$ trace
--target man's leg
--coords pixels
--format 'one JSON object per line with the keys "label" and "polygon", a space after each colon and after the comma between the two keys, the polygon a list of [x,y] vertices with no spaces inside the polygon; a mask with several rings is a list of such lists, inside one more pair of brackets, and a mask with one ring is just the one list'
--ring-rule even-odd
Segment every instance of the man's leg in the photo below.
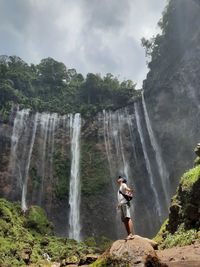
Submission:
{"label": "man's leg", "polygon": [[132,218],[125,218],[124,221],[125,227],[128,234],[129,236],[129,234],[133,234],[133,223],[131,219]]}

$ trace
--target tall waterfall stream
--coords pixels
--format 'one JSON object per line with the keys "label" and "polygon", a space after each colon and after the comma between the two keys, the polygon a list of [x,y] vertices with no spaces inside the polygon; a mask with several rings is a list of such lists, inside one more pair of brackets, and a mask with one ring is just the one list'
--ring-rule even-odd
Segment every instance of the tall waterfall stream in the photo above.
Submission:
{"label": "tall waterfall stream", "polygon": [[69,218],[69,237],[76,240],[80,241],[80,233],[81,229],[80,224],[80,175],[79,171],[80,167],[80,145],[81,123],[81,118],[80,114],[75,114],[75,116],[70,120],[72,120],[71,127],[71,156],[72,154],[71,171],[70,185],[69,200],[70,209]]}

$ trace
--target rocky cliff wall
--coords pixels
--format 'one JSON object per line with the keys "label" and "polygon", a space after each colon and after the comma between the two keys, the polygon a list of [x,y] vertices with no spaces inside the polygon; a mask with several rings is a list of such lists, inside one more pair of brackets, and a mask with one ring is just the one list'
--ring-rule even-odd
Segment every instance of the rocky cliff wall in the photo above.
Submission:
{"label": "rocky cliff wall", "polygon": [[[81,237],[87,236],[116,238],[125,235],[124,228],[116,211],[117,193],[116,178],[120,175],[126,176],[130,186],[134,187],[135,195],[132,205],[132,212],[136,232],[140,234],[150,236],[154,235],[159,228],[167,213],[166,204],[164,200],[163,189],[157,168],[154,151],[151,144],[144,116],[144,110],[141,100],[133,106],[113,112],[103,112],[87,121],[82,121],[81,133],[80,160],[81,203],[80,208]],[[69,205],[71,161],[71,132],[70,119],[72,115],[61,116],[57,114],[35,113],[25,110],[20,111],[14,110],[11,114],[9,121],[0,124],[1,151],[0,170],[1,196],[8,199],[22,202],[22,208],[36,204],[44,207],[50,219],[54,222],[56,232],[61,235],[69,236]],[[151,167],[152,177],[149,176],[149,166]],[[151,164],[147,166],[147,155]]]}
{"label": "rocky cliff wall", "polygon": [[170,173],[171,195],[173,195],[182,171],[188,169],[191,165],[194,158],[192,149],[200,139],[200,126],[199,122],[200,106],[200,95],[199,91],[200,81],[200,32],[198,26],[200,22],[199,14],[200,8],[198,1],[170,1],[167,15],[170,19],[163,35],[165,43],[160,45],[161,54],[156,63],[152,61],[150,64],[150,70],[144,83],[144,94],[152,126],[162,152],[162,156]]}

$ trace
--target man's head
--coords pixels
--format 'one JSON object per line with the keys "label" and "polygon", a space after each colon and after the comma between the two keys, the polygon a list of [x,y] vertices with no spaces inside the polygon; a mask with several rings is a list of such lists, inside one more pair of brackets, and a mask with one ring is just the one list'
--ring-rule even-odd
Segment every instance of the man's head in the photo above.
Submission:
{"label": "man's head", "polygon": [[127,183],[127,180],[121,176],[119,176],[117,180],[118,185],[119,184],[123,183]]}

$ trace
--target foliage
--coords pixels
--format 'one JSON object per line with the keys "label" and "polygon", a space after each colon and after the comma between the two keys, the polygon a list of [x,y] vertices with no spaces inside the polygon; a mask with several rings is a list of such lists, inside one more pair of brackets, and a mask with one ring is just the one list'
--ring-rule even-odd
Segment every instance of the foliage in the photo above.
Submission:
{"label": "foliage", "polygon": [[84,243],[89,247],[93,248],[93,249],[97,247],[98,247],[98,250],[103,253],[104,252],[110,247],[113,242],[113,241],[108,238],[104,236],[99,237],[97,241],[92,235],[92,237],[88,237],[84,239]]}
{"label": "foliage", "polygon": [[198,166],[190,170],[183,175],[181,179],[180,184],[182,188],[182,190],[186,191],[190,190],[192,185],[199,179],[200,179],[200,166]]}
{"label": "foliage", "polygon": [[197,240],[197,231],[194,229],[187,230],[185,229],[183,224],[181,224],[178,229],[174,234],[168,234],[162,243],[160,247],[163,248],[169,248],[177,246],[184,246],[189,245],[193,243],[196,238]]}
{"label": "foliage", "polygon": [[48,220],[43,209],[37,206],[31,206],[28,212],[26,219],[26,227],[37,231],[38,232],[42,234],[50,234],[52,231],[53,226],[52,225]]}
{"label": "foliage", "polygon": [[129,267],[133,265],[131,264],[130,263],[130,257],[129,259],[128,255],[124,255],[123,258],[119,258],[114,256],[102,255],[99,259],[90,265],[92,267],[106,267],[110,266],[111,267]]}
{"label": "foliage", "polygon": [[[19,204],[15,203],[11,203],[3,199],[0,199],[0,244],[1,242],[0,251],[0,266],[4,267],[17,266],[26,266],[27,264],[37,264],[38,267],[42,263],[49,264],[45,259],[45,255],[48,255],[51,259],[53,261],[61,262],[63,259],[68,260],[73,257],[79,261],[82,256],[89,253],[94,253],[94,249],[93,249],[82,242],[79,243],[74,240],[71,240],[57,237],[52,234],[52,225],[48,220],[43,210],[39,207],[35,206],[31,207],[27,214],[23,214]],[[27,259],[23,255],[28,252],[31,257]]]}
{"label": "foliage", "polygon": [[57,198],[62,199],[67,197],[69,190],[70,170],[71,165],[70,162],[70,158],[67,156],[69,155],[62,156],[58,149],[54,155],[55,173],[57,178],[58,178],[56,182],[55,183],[55,194]]}
{"label": "foliage", "polygon": [[177,189],[176,195],[172,198],[172,202],[170,207],[169,218],[165,221],[155,239],[159,244],[161,248],[169,248],[175,246],[181,246],[188,245],[192,244],[195,240],[199,239],[200,221],[199,217],[200,201],[200,197],[199,193],[200,187],[200,165],[183,174],[181,178],[180,183]]}
{"label": "foliage", "polygon": [[169,79],[169,72],[171,75],[174,73],[174,69],[179,65],[182,58],[185,52],[193,44],[195,44],[199,32],[192,30],[197,29],[200,22],[199,9],[195,3],[195,1],[179,0],[169,0],[164,10],[163,15],[158,24],[160,28],[161,32],[155,36],[149,39],[149,40],[143,37],[141,40],[142,45],[145,49],[148,62],[148,66],[150,70],[144,83],[144,88],[147,91],[155,87],[155,80],[158,80],[160,84],[162,80],[164,83],[166,78]]}
{"label": "foliage", "polygon": [[161,244],[168,233],[168,230],[167,232],[166,227],[168,223],[168,219],[166,219],[164,223],[162,225],[159,231],[155,237],[154,236],[154,241],[158,243],[159,244]]}
{"label": "foliage", "polygon": [[95,143],[95,139],[89,138],[83,141],[82,140],[81,149],[82,149],[81,156],[81,160],[80,164],[82,176],[82,182],[84,185],[82,188],[82,193],[87,196],[91,195],[95,195],[96,192],[101,192],[101,191],[109,181],[109,176],[108,178],[106,174],[109,172],[104,170],[108,168],[108,167],[106,159],[102,157],[102,152],[100,151]]}
{"label": "foliage", "polygon": [[136,94],[135,85],[132,81],[129,80],[121,82],[115,77],[109,73],[103,78],[98,74],[89,73],[85,79],[84,77],[74,69],[67,69],[63,63],[57,61],[52,58],[48,58],[42,59],[38,65],[29,65],[20,58],[16,56],[0,56],[0,115],[5,114],[5,109],[9,110],[10,105],[17,104],[22,108],[30,108],[35,111],[58,112],[56,113],[64,114],[78,112],[82,113],[83,116],[87,117],[97,113],[101,110],[111,108],[115,109],[127,105]]}

